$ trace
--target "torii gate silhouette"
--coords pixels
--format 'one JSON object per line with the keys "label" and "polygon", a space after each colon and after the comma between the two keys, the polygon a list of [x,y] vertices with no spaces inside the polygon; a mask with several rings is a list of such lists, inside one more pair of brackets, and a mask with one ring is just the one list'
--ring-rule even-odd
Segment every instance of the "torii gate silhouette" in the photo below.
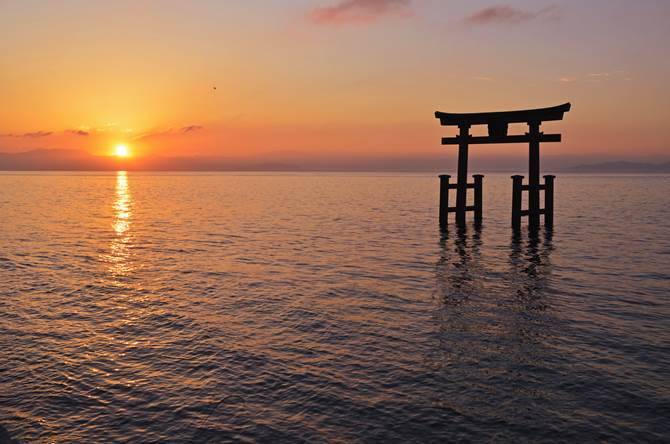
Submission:
{"label": "torii gate silhouette", "polygon": [[[539,152],[540,142],[561,142],[561,134],[545,134],[539,131],[542,122],[562,120],[564,113],[570,110],[571,104],[567,103],[554,107],[516,111],[473,113],[452,113],[436,112],[435,116],[443,126],[458,126],[460,133],[455,137],[446,137],[442,139],[442,145],[459,145],[457,184],[449,184],[450,175],[440,175],[440,226],[443,230],[447,225],[448,213],[456,212],[456,223],[461,226],[465,225],[466,211],[474,211],[476,225],[482,222],[482,175],[473,175],[475,183],[467,184],[468,164],[468,148],[470,144],[529,143],[529,178],[528,185],[522,185],[523,176],[512,176],[513,184],[512,226],[517,230],[520,226],[522,216],[529,216],[529,228],[537,228],[540,224],[540,214],[544,214],[545,225],[549,227],[553,226],[553,184],[555,176],[545,175],[545,184],[540,184],[540,156]],[[507,135],[509,123],[528,123],[529,129],[528,133],[517,135]],[[471,136],[468,131],[472,125],[488,125],[488,136]],[[468,187],[475,189],[475,203],[472,207],[466,204]],[[448,207],[450,189],[456,189],[456,207]],[[528,191],[528,210],[521,210],[522,191]],[[540,208],[540,190],[545,191],[545,209]]]}

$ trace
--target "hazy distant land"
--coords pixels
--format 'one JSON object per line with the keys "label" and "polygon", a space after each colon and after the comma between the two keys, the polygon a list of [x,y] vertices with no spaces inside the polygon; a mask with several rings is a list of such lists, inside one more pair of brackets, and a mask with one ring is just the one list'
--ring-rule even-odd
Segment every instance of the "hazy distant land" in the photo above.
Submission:
{"label": "hazy distant land", "polygon": [[[0,171],[115,171],[120,169],[142,171],[345,171],[360,172],[367,171],[390,172],[425,172],[448,171],[455,167],[454,159],[443,154],[428,155],[384,156],[342,156],[337,158],[316,155],[306,156],[295,153],[277,153],[261,157],[188,156],[178,157],[161,156],[141,157],[129,160],[105,156],[96,156],[80,150],[56,149],[39,149],[14,153],[0,153]],[[670,162],[657,163],[625,161],[612,161],[597,163],[578,163],[568,158],[553,158],[543,159],[543,171],[550,172],[581,173],[670,173]],[[486,172],[518,171],[526,164],[525,158],[499,158],[480,162],[474,161],[472,166],[479,171]]]}
{"label": "hazy distant land", "polygon": [[565,172],[590,173],[670,173],[670,162],[658,163],[632,162],[628,161],[612,161],[607,162],[579,165],[571,167],[565,168]]}

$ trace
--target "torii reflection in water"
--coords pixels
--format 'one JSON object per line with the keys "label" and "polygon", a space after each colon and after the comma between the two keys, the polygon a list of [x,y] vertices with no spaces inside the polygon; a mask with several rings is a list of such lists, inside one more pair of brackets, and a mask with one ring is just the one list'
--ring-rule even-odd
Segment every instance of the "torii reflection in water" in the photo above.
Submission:
{"label": "torii reflection in water", "polygon": [[511,281],[515,294],[515,299],[520,309],[544,311],[547,307],[546,292],[548,285],[548,278],[551,272],[550,256],[553,249],[553,233],[552,229],[540,230],[534,230],[530,229],[525,239],[520,231],[514,231],[511,237],[509,261],[511,269]]}
{"label": "torii reflection in water", "polygon": [[435,297],[437,305],[435,313],[438,330],[436,338],[440,344],[429,358],[434,366],[455,365],[475,371],[481,361],[506,374],[514,371],[516,364],[543,359],[543,338],[551,334],[554,318],[550,309],[549,292],[551,269],[550,257],[553,247],[551,230],[530,230],[527,234],[516,231],[507,247],[503,244],[487,249],[485,232],[475,224],[464,227],[454,227],[442,233],[436,269]]}
{"label": "torii reflection in water", "polygon": [[[444,305],[458,306],[470,299],[471,295],[482,288],[482,272],[480,248],[481,244],[481,228],[478,226],[469,234],[466,226],[456,226],[453,231],[454,241],[450,242],[449,231],[442,231],[440,239],[440,256],[436,265],[437,285],[437,291]],[[453,258],[453,252],[457,253],[457,257]]]}
{"label": "torii reflection in water", "polygon": [[436,266],[436,290],[443,304],[448,305],[459,305],[465,302],[486,286],[490,286],[493,293],[505,286],[505,293],[513,293],[512,300],[528,309],[537,310],[545,305],[543,293],[547,286],[547,278],[551,272],[550,256],[553,249],[553,233],[551,229],[541,229],[531,230],[525,235],[519,230],[513,231],[510,242],[508,263],[509,272],[499,270],[501,261],[494,257],[487,259],[482,256],[482,228],[475,224],[469,231],[467,226],[455,226],[452,230],[442,231],[440,241],[440,253]]}

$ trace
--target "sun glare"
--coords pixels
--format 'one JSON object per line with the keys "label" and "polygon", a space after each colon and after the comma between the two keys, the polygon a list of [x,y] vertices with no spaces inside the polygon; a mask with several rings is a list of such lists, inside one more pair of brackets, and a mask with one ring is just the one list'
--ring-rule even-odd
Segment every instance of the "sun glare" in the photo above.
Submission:
{"label": "sun glare", "polygon": [[121,144],[120,144],[115,147],[114,151],[114,155],[118,157],[129,157],[130,155],[130,151],[127,145]]}

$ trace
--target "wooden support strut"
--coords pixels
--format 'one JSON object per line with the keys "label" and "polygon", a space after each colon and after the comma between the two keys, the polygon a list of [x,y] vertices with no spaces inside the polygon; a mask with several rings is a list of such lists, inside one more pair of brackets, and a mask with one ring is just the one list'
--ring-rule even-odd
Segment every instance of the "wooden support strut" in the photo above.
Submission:
{"label": "wooden support strut", "polygon": [[474,181],[474,219],[475,225],[481,225],[483,217],[483,178],[484,176],[480,174],[475,174],[477,175],[473,175]]}
{"label": "wooden support strut", "polygon": [[546,175],[542,177],[545,179],[544,190],[545,190],[544,195],[545,208],[544,209],[544,218],[545,226],[549,228],[553,227],[554,203],[554,185],[555,175]]}
{"label": "wooden support strut", "polygon": [[[468,136],[465,141],[470,144],[494,144],[517,143],[522,143],[531,142],[531,137],[527,134],[522,135],[490,136]],[[561,142],[561,134],[542,134],[538,137],[540,142]],[[442,145],[456,145],[460,144],[462,140],[460,136],[454,137],[446,137],[442,138]]]}
{"label": "wooden support strut", "polygon": [[[539,226],[539,219],[540,215],[544,215],[545,226],[549,228],[553,227],[554,201],[554,185],[555,175],[544,175],[545,184],[539,184],[536,188],[530,185],[523,185],[524,176],[518,175],[511,176],[513,180],[512,203],[512,226],[515,230],[520,228],[521,224],[521,218],[525,216],[529,216],[529,228],[533,228]],[[544,190],[544,200],[545,204],[544,208],[539,208],[539,202],[536,213],[530,207],[530,198],[532,190],[537,190],[539,200],[539,190]],[[529,191],[529,208],[522,211],[523,191]],[[538,218],[538,226],[533,226],[531,220],[534,215]]]}
{"label": "wooden support strut", "polygon": [[[476,209],[475,205],[468,205],[470,206],[466,206],[466,212],[475,211]],[[448,212],[450,213],[454,213],[457,211],[457,207],[448,207]]]}
{"label": "wooden support strut", "polygon": [[[456,213],[457,216],[460,210],[458,206],[449,206],[449,191],[455,189],[458,193],[459,188],[458,184],[450,183],[451,175],[439,175],[440,180],[439,211],[439,221],[440,229],[445,230],[448,224],[448,213]],[[466,205],[464,209],[464,213],[470,212],[474,212],[474,220],[476,225],[481,225],[483,213],[483,181],[484,175],[477,174],[473,175],[474,183],[466,183],[465,189],[474,189],[474,205]]]}
{"label": "wooden support strut", "polygon": [[449,195],[449,190],[451,187],[449,183],[451,175],[440,175],[440,189],[439,222],[440,229],[442,230],[446,229],[448,221]]}
{"label": "wooden support strut", "polygon": [[[466,185],[467,189],[472,189],[476,188],[476,184],[474,183],[469,183]],[[456,189],[458,188],[458,184],[456,183],[450,183],[449,185],[449,189]],[[473,176],[474,178],[474,175]]]}
{"label": "wooden support strut", "polygon": [[511,221],[513,229],[518,230],[521,225],[521,220],[522,192],[522,184],[524,176],[520,175],[515,175],[511,177],[513,181],[512,204],[512,221]]}

